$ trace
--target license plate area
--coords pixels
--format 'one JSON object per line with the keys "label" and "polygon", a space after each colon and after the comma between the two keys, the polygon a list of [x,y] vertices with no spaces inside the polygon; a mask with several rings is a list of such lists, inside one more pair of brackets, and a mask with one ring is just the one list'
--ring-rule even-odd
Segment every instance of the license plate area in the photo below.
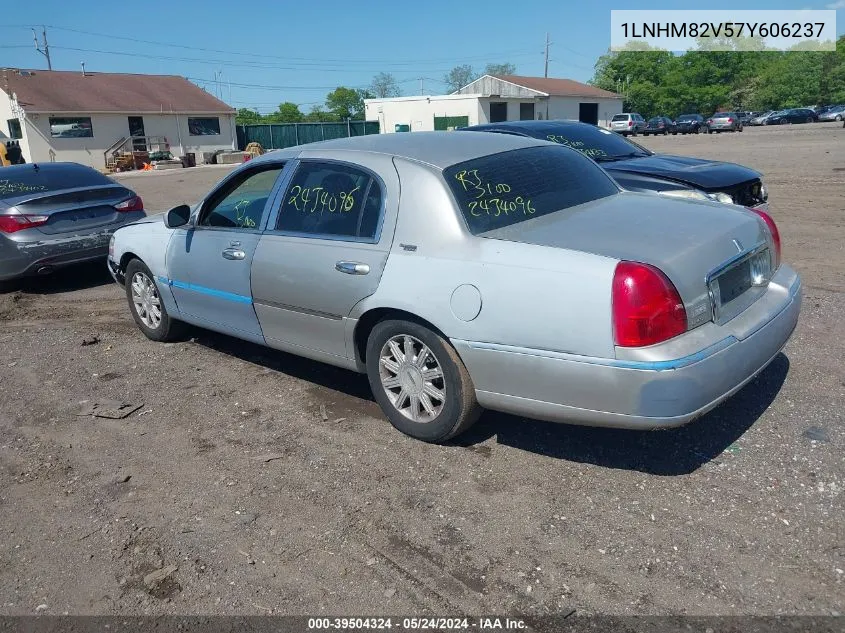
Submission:
{"label": "license plate area", "polygon": [[749,252],[741,254],[738,258],[727,263],[709,275],[707,283],[715,320],[717,324],[722,324],[730,320],[742,312],[752,304],[765,292],[772,275],[770,250],[767,245],[760,245]]}

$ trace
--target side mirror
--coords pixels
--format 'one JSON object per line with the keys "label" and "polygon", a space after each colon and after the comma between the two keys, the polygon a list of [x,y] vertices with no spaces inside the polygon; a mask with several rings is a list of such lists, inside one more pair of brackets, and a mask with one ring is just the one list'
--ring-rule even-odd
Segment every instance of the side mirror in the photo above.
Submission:
{"label": "side mirror", "polygon": [[165,215],[165,225],[169,228],[175,228],[186,225],[189,222],[191,214],[191,209],[187,204],[183,204],[170,209]]}

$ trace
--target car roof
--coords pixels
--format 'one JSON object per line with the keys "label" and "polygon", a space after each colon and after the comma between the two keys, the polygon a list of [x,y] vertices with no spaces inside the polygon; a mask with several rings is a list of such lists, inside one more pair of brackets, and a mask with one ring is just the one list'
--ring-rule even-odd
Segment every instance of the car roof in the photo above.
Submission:
{"label": "car roof", "polygon": [[430,132],[387,133],[335,139],[316,142],[267,153],[249,162],[287,158],[293,158],[303,152],[320,151],[332,152],[337,151],[385,154],[426,163],[441,169],[478,157],[518,149],[553,143],[532,138],[491,133],[473,135],[471,142],[465,134],[446,131]]}
{"label": "car roof", "polygon": [[30,172],[36,169],[43,174],[58,173],[56,172],[72,173],[74,172],[90,174],[91,171],[98,171],[91,167],[77,163],[69,162],[39,162],[17,165],[11,165],[3,168],[0,174],[4,176],[12,177],[25,172]]}

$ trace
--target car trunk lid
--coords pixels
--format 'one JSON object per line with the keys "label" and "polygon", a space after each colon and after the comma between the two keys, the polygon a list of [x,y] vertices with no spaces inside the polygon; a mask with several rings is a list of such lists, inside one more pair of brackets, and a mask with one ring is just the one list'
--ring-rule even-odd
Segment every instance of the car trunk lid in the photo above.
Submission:
{"label": "car trunk lid", "polygon": [[120,213],[114,206],[134,196],[131,191],[119,185],[105,185],[105,186],[68,189],[6,200],[6,204],[19,213],[30,216],[47,216],[47,221],[36,228],[43,233],[49,235],[85,232],[97,229],[117,222],[120,218]]}
{"label": "car trunk lid", "polygon": [[722,304],[715,307],[720,321],[724,322],[744,309],[750,298],[756,297],[748,278],[749,269],[735,270],[744,266],[755,246],[768,253],[768,235],[762,221],[751,212],[715,203],[671,200],[652,194],[626,192],[620,194],[480,234],[484,237],[582,251],[622,260],[636,261],[656,266],[666,274],[678,290],[687,311],[689,327],[694,327],[715,318],[711,295],[716,279],[708,279],[708,275],[724,274]]}

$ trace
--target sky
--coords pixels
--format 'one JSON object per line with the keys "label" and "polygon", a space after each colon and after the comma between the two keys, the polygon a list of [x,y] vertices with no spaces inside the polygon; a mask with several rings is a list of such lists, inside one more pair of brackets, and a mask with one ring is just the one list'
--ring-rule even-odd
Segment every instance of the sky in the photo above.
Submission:
{"label": "sky", "polygon": [[[46,59],[36,51],[31,28],[46,26],[53,70],[80,70],[83,61],[87,71],[183,75],[235,107],[248,107],[267,113],[286,100],[299,104],[304,112],[324,102],[326,93],[340,85],[365,88],[377,72],[390,72],[398,81],[403,95],[444,93],[443,76],[455,65],[469,64],[479,71],[488,63],[512,62],[520,75],[543,76],[546,32],[551,40],[549,76],[586,81],[592,77],[595,60],[609,49],[610,9],[689,9],[687,2],[612,1],[524,0],[519,2],[456,0],[429,0],[421,4],[373,0],[369,3],[328,0],[253,0],[248,3],[213,0],[127,2],[40,0],[9,3],[0,22],[0,67],[46,68]],[[750,0],[740,5],[716,0],[705,3],[709,9],[837,9],[837,34],[845,33],[845,0]]]}

